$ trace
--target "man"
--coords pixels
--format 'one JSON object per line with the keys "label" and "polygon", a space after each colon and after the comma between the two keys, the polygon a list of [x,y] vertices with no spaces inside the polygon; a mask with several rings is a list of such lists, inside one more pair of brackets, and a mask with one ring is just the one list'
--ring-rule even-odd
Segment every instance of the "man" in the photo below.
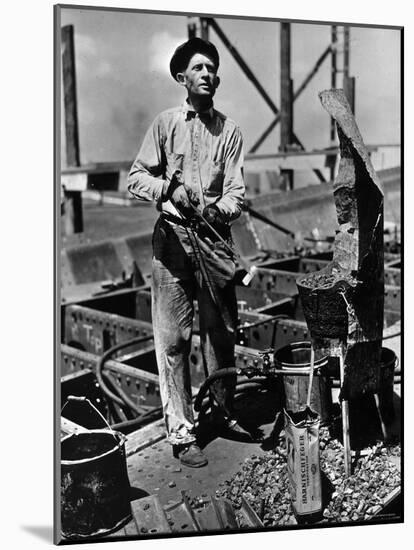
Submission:
{"label": "man", "polygon": [[[152,318],[163,408],[169,442],[173,445],[173,452],[186,466],[199,467],[207,464],[207,459],[198,446],[192,407],[189,365],[193,318],[193,300],[197,298],[199,306],[201,348],[206,375],[222,368],[233,367],[237,319],[237,306],[234,282],[235,263],[228,247],[232,245],[229,223],[240,215],[244,194],[242,136],[237,124],[213,108],[213,97],[220,82],[217,72],[219,65],[219,55],[214,45],[199,38],[194,38],[177,47],[170,63],[171,76],[188,91],[186,101],[180,106],[166,111],[157,116],[146,135],[128,176],[128,189],[137,199],[155,201],[161,213],[155,227],[153,237]],[[225,377],[215,382],[212,387],[214,413],[222,426],[242,431],[232,417],[232,401],[236,377]],[[229,245],[223,245],[217,234]]]}

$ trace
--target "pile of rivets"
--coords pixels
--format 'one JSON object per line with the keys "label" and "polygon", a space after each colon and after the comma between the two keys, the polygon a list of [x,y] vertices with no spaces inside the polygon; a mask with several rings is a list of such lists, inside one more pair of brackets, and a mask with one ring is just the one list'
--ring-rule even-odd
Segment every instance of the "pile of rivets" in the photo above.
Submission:
{"label": "pile of rivets", "polygon": [[[381,510],[383,501],[393,489],[400,486],[401,476],[398,467],[388,459],[400,453],[399,445],[386,447],[381,441],[367,449],[361,457],[354,459],[352,475],[346,478],[344,474],[343,449],[339,441],[331,438],[327,428],[320,428],[320,460],[322,475],[328,482],[328,498],[323,511],[323,523],[353,522],[369,520]],[[293,524],[295,520],[292,512],[286,465],[286,445],[282,438],[276,448],[259,456],[254,455],[244,460],[239,471],[216,492],[216,497],[225,497],[231,501],[236,510],[241,508],[241,496],[245,497],[267,527]]]}

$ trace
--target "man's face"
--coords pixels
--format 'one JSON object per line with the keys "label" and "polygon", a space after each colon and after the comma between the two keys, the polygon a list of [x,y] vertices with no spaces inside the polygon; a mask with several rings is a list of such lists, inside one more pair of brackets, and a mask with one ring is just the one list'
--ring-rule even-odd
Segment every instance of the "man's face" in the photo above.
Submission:
{"label": "man's face", "polygon": [[213,97],[216,89],[220,81],[216,73],[216,68],[212,60],[204,54],[196,53],[190,60],[186,70],[177,74],[177,79],[180,84],[186,87],[189,96]]}

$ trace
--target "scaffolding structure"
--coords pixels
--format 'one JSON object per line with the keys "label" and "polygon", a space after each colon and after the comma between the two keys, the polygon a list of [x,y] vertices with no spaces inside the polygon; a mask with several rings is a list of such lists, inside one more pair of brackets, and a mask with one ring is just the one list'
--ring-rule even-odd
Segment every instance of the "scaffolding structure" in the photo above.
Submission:
{"label": "scaffolding structure", "polygon": [[[331,40],[303,81],[295,91],[293,81],[291,77],[291,22],[280,22],[280,110],[276,105],[261,84],[240,53],[231,42],[215,19],[211,17],[198,17],[190,16],[187,25],[189,38],[197,36],[206,40],[210,39],[210,28],[214,31],[246,76],[253,84],[263,99],[273,112],[274,118],[249,150],[250,154],[256,153],[275,127],[280,123],[280,141],[279,152],[305,151],[305,147],[298,137],[294,132],[294,103],[306,88],[327,58],[331,57],[331,88],[336,88],[339,83],[339,78],[342,73],[342,86],[354,113],[355,111],[355,78],[350,76],[350,26],[331,25]],[[280,171],[286,181],[286,188],[290,189],[294,188],[294,174],[292,169]],[[336,155],[327,155],[327,165],[330,169],[330,179],[333,180],[336,160]],[[336,147],[335,124],[332,118],[330,129],[330,143],[331,147]],[[313,169],[320,182],[327,181],[319,169]]]}

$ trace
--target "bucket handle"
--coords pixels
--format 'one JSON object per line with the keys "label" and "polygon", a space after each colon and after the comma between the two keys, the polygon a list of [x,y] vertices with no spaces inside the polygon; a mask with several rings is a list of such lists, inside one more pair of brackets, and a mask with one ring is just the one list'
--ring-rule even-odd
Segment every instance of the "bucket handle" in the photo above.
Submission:
{"label": "bucket handle", "polygon": [[69,402],[70,401],[87,402],[103,420],[106,425],[109,429],[116,441],[118,441],[115,432],[102,414],[87,397],[83,396],[79,396],[69,395],[65,403],[61,409],[61,414],[66,406]]}

